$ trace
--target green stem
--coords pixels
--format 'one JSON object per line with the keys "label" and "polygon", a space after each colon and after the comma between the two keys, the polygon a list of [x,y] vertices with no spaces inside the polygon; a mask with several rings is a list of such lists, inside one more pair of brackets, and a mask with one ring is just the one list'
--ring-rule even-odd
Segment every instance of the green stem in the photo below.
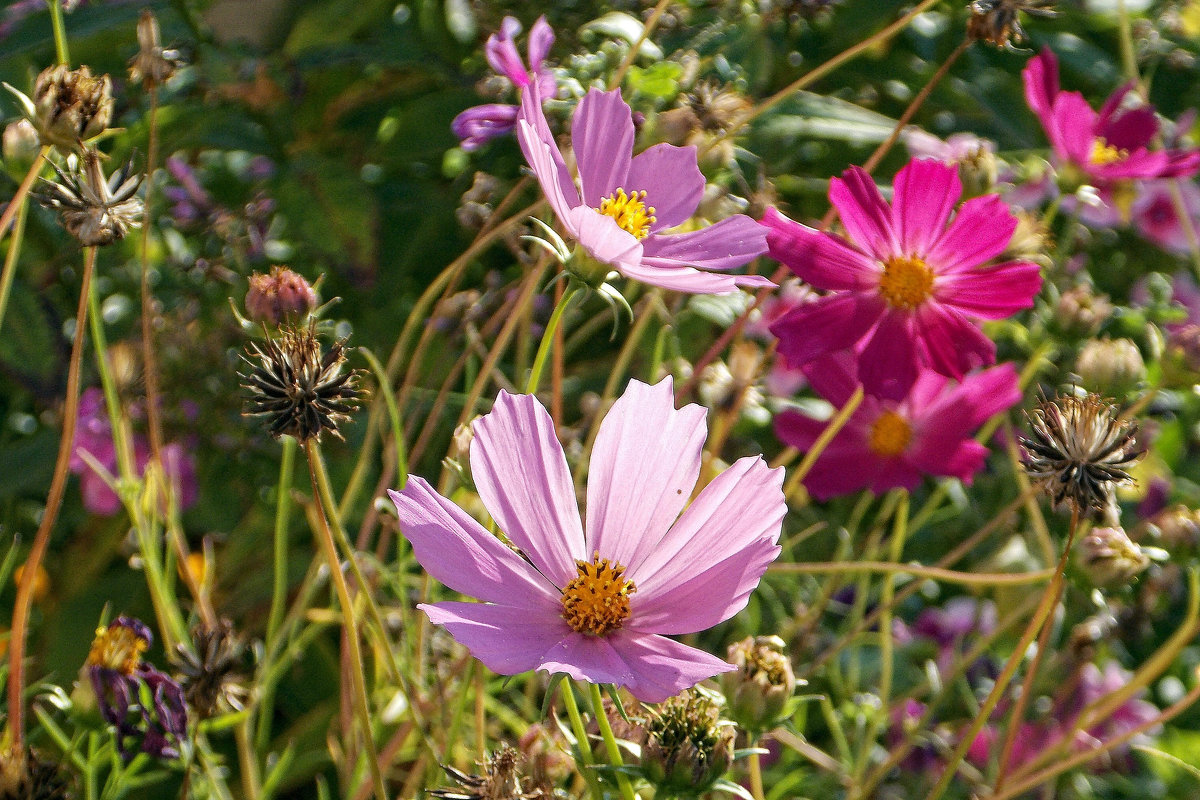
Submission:
{"label": "green stem", "polygon": [[288,584],[288,529],[291,506],[290,493],[292,488],[295,456],[297,445],[296,438],[285,435],[282,440],[282,448],[274,530],[274,577],[272,599],[268,620],[266,637],[268,642],[274,641],[285,612]]}
{"label": "green stem", "polygon": [[560,300],[556,305],[544,332],[532,366],[526,387],[526,393],[533,394],[537,392],[543,372],[554,342],[556,332],[566,309],[577,293],[581,290],[579,286],[570,285],[563,294]]}
{"label": "green stem", "polygon": [[751,793],[756,800],[765,800],[765,794],[759,753],[754,748],[748,757],[747,762],[749,780]]}
{"label": "green stem", "polygon": [[[600,687],[594,683],[589,683],[589,692],[594,715],[597,721],[609,760],[614,767],[623,767],[623,759],[607,715],[604,710]],[[622,772],[616,772],[616,779],[623,800],[637,800],[637,797],[627,776]]]}
{"label": "green stem", "polygon": [[2,327],[10,296],[23,239],[26,224],[28,204],[23,198],[19,206],[3,268],[3,273],[0,277],[0,327]]}
{"label": "green stem", "polygon": [[593,762],[590,742],[573,691],[573,687],[568,680],[563,680],[560,684],[560,692],[577,745],[578,758],[584,768],[580,770],[588,785],[595,800],[605,800],[604,795],[596,778],[595,772],[591,768]]}
{"label": "green stem", "polygon": [[59,0],[47,0],[51,18],[57,63],[63,65],[70,65],[70,60],[62,8]]}

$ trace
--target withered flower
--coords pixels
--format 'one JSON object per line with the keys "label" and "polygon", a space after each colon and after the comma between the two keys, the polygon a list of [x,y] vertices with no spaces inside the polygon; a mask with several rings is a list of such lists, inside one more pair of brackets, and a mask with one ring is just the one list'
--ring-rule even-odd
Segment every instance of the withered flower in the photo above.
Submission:
{"label": "withered flower", "polygon": [[106,75],[95,77],[85,65],[73,71],[63,64],[43,70],[36,79],[32,99],[8,84],[4,84],[21,105],[23,114],[36,128],[42,144],[54,146],[67,151],[80,149],[83,141],[93,138],[103,132],[111,121],[114,103],[110,78]]}
{"label": "withered flower", "polygon": [[144,208],[142,201],[136,195],[144,176],[133,172],[132,161],[126,163],[106,180],[100,162],[101,156],[95,150],[84,150],[82,168],[73,157],[69,158],[66,171],[54,165],[59,182],[45,181],[43,188],[34,194],[42,205],[58,211],[64,228],[85,246],[102,246],[124,238],[130,229],[139,227]]}
{"label": "withered flower", "polygon": [[428,794],[442,800],[533,800],[542,796],[542,791],[536,788],[530,789],[518,773],[518,752],[505,743],[479,766],[484,770],[482,775],[470,775],[448,765],[442,765],[448,776],[459,784],[459,788],[430,790]]}
{"label": "withered flower", "polygon": [[190,632],[191,643],[178,643],[173,663],[180,674],[179,681],[189,707],[202,719],[207,719],[219,713],[242,710],[247,694],[240,671],[244,649],[242,643],[235,635],[230,620],[222,619],[213,628],[203,624],[195,625]]}
{"label": "withered flower", "polygon": [[24,752],[7,752],[0,756],[0,800],[66,800],[71,797],[70,784],[70,774],[62,768],[62,764],[43,760],[31,749]]}
{"label": "withered flower", "polygon": [[270,434],[275,437],[290,435],[301,441],[316,438],[325,430],[341,440],[338,424],[350,419],[349,414],[358,409],[357,373],[353,370],[345,370],[344,341],[335,342],[327,353],[323,354],[313,326],[285,329],[277,340],[268,336],[262,345],[254,343],[249,346],[249,357],[242,356],[252,369],[249,373],[239,374],[249,392],[247,415],[264,417]]}
{"label": "withered flower", "polygon": [[1033,16],[1047,18],[1057,16],[1053,8],[1055,0],[975,0],[968,5],[970,16],[967,25],[967,34],[969,39],[989,42],[996,46],[1011,50],[1026,39],[1026,34],[1020,23],[1019,13],[1024,12]]}
{"label": "withered flower", "polygon": [[1102,521],[1115,504],[1114,488],[1134,481],[1128,471],[1144,454],[1144,450],[1136,445],[1135,439],[1138,429],[1136,421],[1121,417],[1117,408],[1093,393],[1085,396],[1061,395],[1052,400],[1043,399],[1029,416],[1032,437],[1020,439],[1027,452],[1024,464],[1028,474],[1051,498],[1055,509],[1066,506]]}
{"label": "withered flower", "polygon": [[179,55],[177,51],[164,49],[161,44],[161,36],[158,22],[152,11],[146,9],[141,12],[137,27],[137,37],[139,45],[139,53],[130,61],[130,78],[133,83],[142,83],[147,90],[160,86],[170,79],[178,67]]}

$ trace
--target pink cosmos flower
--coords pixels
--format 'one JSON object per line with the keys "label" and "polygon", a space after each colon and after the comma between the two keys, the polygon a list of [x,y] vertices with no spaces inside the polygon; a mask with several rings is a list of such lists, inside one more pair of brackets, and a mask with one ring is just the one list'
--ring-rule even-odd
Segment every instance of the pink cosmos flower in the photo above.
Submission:
{"label": "pink cosmos flower", "polygon": [[[1139,182],[1137,189],[1138,193],[1131,206],[1131,220],[1141,235],[1163,249],[1178,253],[1188,253],[1191,248],[1188,233],[1175,202],[1175,197],[1170,179]],[[1200,232],[1200,188],[1193,181],[1176,181],[1192,231]]]}
{"label": "pink cosmos flower", "polygon": [[990,195],[970,199],[953,212],[963,188],[956,168],[933,160],[913,160],[895,178],[893,203],[889,206],[865,171],[855,166],[830,183],[829,197],[848,233],[849,240],[796,223],[770,208],[764,218],[770,254],[814,287],[832,292],[787,314],[770,327],[779,340],[779,351],[793,366],[804,366],[826,355],[854,348],[861,350],[858,374],[867,392],[897,400],[905,396],[923,367],[957,379],[973,368],[995,362],[995,347],[972,319],[1001,319],[1031,305],[1041,283],[1038,265],[1022,261],[983,266],[1004,252],[1018,221],[998,196]]}
{"label": "pink cosmos flower", "polygon": [[[545,58],[555,39],[554,33],[543,16],[539,17],[531,29],[527,46],[529,61],[528,68],[517,51],[514,39],[521,31],[521,23],[513,16],[506,16],[502,22],[500,30],[489,37],[485,45],[485,54],[489,64],[496,72],[504,75],[520,90],[536,81],[543,98],[553,98],[556,92],[555,76],[544,65]],[[469,108],[458,115],[451,123],[452,132],[461,140],[462,149],[469,151],[477,149],[490,140],[509,133],[514,129],[519,110],[517,106],[505,104],[484,104]]]}
{"label": "pink cosmos flower", "polygon": [[695,404],[676,410],[670,378],[652,387],[633,380],[603,420],[590,463],[584,532],[566,460],[548,413],[534,396],[501,392],[491,412],[475,422],[469,460],[482,502],[513,546],[508,546],[417,476],[401,492],[390,492],[404,533],[423,567],[448,587],[484,601],[421,604],[431,621],[444,627],[492,671],[509,675],[537,669],[591,682],[622,685],[643,702],[659,702],[704,679],[736,668],[715,657],[666,637],[706,629],[738,613],[780,549],[777,543],[785,510],[781,469],[769,469],[760,456],[735,462],[688,502],[700,472],[706,411]]}
{"label": "pink cosmos flower", "polygon": [[1132,82],[1121,87],[1109,97],[1099,113],[1093,110],[1079,92],[1060,92],[1058,63],[1053,53],[1047,49],[1029,61],[1023,72],[1026,99],[1032,110],[1037,114],[1058,159],[1082,171],[1095,183],[1102,185],[1114,181],[1192,175],[1200,168],[1200,150],[1149,150],[1148,146],[1159,133],[1159,123],[1152,106],[1124,107],[1124,101],[1135,86]]}
{"label": "pink cosmos flower", "polygon": [[633,157],[635,129],[630,108],[618,91],[589,90],[574,113],[571,137],[579,174],[578,190],[542,112],[538,86],[532,85],[523,92],[517,135],[524,153],[557,217],[570,235],[595,260],[618,270],[623,276],[667,289],[704,294],[734,292],[738,286],[774,286],[762,276],[714,274],[740,267],[766,251],[766,233],[749,217],[738,214],[696,231],[674,234],[663,233],[691,219],[703,196],[705,180],[697,165],[696,147],[660,143]]}
{"label": "pink cosmos flower", "polygon": [[[895,400],[866,395],[857,410],[817,459],[803,484],[818,501],[868,488],[877,494],[898,487],[913,489],[924,475],[956,477],[969,484],[983,463],[988,451],[971,436],[991,416],[1016,404],[1021,398],[1016,371],[1010,363],[968,375],[956,384],[933,370],[922,370],[905,397]],[[812,365],[805,371],[814,390],[835,406],[845,405],[857,386],[852,353],[843,353]],[[810,448],[828,424],[790,409],[775,416],[776,435],[787,444],[802,450]]]}

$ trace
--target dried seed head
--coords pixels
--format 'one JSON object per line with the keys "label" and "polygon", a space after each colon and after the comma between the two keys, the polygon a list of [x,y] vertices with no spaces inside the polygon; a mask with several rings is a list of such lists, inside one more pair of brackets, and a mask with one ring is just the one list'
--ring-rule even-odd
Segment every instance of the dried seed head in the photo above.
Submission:
{"label": "dried seed head", "polygon": [[1138,428],[1136,421],[1121,418],[1116,407],[1093,394],[1082,397],[1068,395],[1042,401],[1029,416],[1032,436],[1020,440],[1026,450],[1025,467],[1027,472],[1051,498],[1055,509],[1068,506],[1084,515],[1103,520],[1115,503],[1114,490],[1116,486],[1134,482],[1128,471],[1142,456],[1145,451],[1134,443]]}
{"label": "dried seed head", "polygon": [[541,789],[528,787],[519,774],[518,769],[520,756],[517,751],[505,743],[485,761],[478,765],[484,770],[482,775],[470,775],[447,765],[442,766],[448,776],[458,784],[460,788],[430,790],[428,794],[441,800],[534,800],[543,796]]}
{"label": "dried seed head", "polygon": [[324,430],[341,439],[337,425],[350,419],[349,414],[358,408],[357,372],[345,369],[344,341],[337,342],[323,355],[313,326],[285,329],[277,340],[268,336],[262,345],[255,343],[249,346],[249,356],[242,356],[252,370],[240,375],[250,393],[245,414],[264,417],[271,436],[290,435],[301,441],[318,438]]}
{"label": "dried seed head", "polygon": [[160,86],[170,79],[178,67],[179,59],[178,53],[173,50],[164,50],[161,44],[160,29],[156,18],[152,11],[146,9],[142,11],[137,27],[137,35],[139,46],[139,53],[130,61],[130,78],[133,83],[142,83],[147,90]]}
{"label": "dried seed head", "polygon": [[81,147],[81,143],[102,133],[111,122],[114,104],[111,81],[108,75],[94,77],[85,65],[73,71],[62,64],[42,71],[36,79],[32,101],[33,114],[30,120],[37,128],[43,144],[55,146],[65,150],[74,150]]}
{"label": "dried seed head", "polygon": [[83,154],[83,163],[81,167],[73,156],[68,159],[66,172],[54,164],[59,182],[46,181],[35,196],[42,205],[58,211],[64,228],[85,246],[103,246],[124,238],[130,229],[140,226],[144,205],[136,195],[143,176],[133,173],[132,161],[126,163],[106,180],[100,164],[100,154],[87,148]]}
{"label": "dried seed head", "polygon": [[1053,8],[1055,0],[976,0],[968,5],[970,15],[967,25],[967,34],[969,39],[989,42],[996,46],[1012,50],[1026,38],[1025,33],[1020,24],[1019,13],[1023,11],[1033,16],[1046,18],[1057,16]]}
{"label": "dried seed head", "polygon": [[199,623],[190,632],[191,643],[179,643],[173,662],[180,675],[179,681],[189,706],[201,720],[206,719],[220,713],[242,710],[248,692],[242,681],[241,669],[244,649],[242,643],[235,635],[230,620],[221,619],[213,628]]}

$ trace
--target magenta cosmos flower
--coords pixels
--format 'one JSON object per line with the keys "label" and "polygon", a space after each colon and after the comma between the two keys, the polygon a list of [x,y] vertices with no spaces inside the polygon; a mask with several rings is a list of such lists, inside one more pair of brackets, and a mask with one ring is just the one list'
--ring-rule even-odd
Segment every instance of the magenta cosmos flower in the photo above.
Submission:
{"label": "magenta cosmos flower", "polygon": [[894,202],[889,206],[865,171],[855,166],[831,181],[829,196],[849,236],[849,240],[796,223],[770,208],[765,216],[770,254],[808,283],[831,293],[786,314],[770,327],[779,340],[778,350],[792,366],[803,366],[836,351],[860,349],[858,375],[869,393],[899,399],[906,394],[923,366],[957,379],[973,368],[994,363],[996,349],[972,319],[1001,319],[1030,306],[1041,284],[1038,265],[1026,261],[984,265],[1004,252],[1018,221],[998,196],[990,195],[969,200],[953,213],[963,189],[956,169],[934,160],[913,160],[895,178]]}
{"label": "magenta cosmos flower", "polygon": [[571,138],[579,174],[578,189],[549,128],[539,102],[539,87],[531,86],[524,91],[516,132],[523,151],[559,221],[591,258],[643,283],[690,293],[729,293],[741,286],[774,286],[762,276],[716,274],[740,267],[767,251],[765,232],[746,215],[734,215],[697,231],[673,234],[663,233],[691,219],[702,197],[706,182],[697,165],[696,147],[658,144],[633,157],[635,132],[631,110],[617,90],[604,92],[591,88],[574,113]]}
{"label": "magenta cosmos flower", "polygon": [[[543,16],[539,17],[531,29],[527,46],[529,61],[528,66],[523,62],[517,50],[514,40],[521,30],[521,24],[515,17],[507,16],[502,21],[500,30],[489,37],[485,45],[485,55],[489,64],[496,72],[505,76],[520,90],[536,81],[542,98],[553,98],[556,92],[555,77],[543,63],[556,37]],[[519,110],[517,106],[505,104],[484,104],[469,108],[458,115],[451,123],[452,132],[461,140],[461,148],[469,151],[477,149],[490,140],[509,133],[514,129]]]}
{"label": "magenta cosmos flower", "polygon": [[1049,49],[1028,61],[1023,73],[1026,99],[1033,111],[1037,114],[1058,159],[1081,170],[1094,182],[1102,185],[1110,181],[1193,175],[1200,167],[1200,150],[1149,150],[1148,146],[1159,133],[1159,124],[1153,106],[1123,107],[1125,99],[1135,86],[1132,82],[1120,88],[1109,97],[1098,114],[1079,92],[1060,91],[1057,59]]}
{"label": "magenta cosmos flower", "polygon": [[483,503],[513,546],[508,546],[417,476],[400,492],[391,492],[403,531],[424,569],[451,589],[480,598],[481,603],[447,602],[420,605],[432,622],[443,626],[494,673],[515,674],[536,669],[590,682],[622,685],[643,702],[659,702],[702,680],[735,667],[711,655],[666,637],[708,629],[739,611],[780,549],[777,543],[785,510],[781,469],[769,469],[760,457],[741,459],[725,470],[688,503],[700,472],[706,411],[695,404],[675,410],[670,379],[651,387],[634,380],[603,420],[589,465],[585,528],[581,523],[571,477],[550,416],[534,396],[501,393],[491,412],[475,422],[470,457],[472,472]]}
{"label": "magenta cosmos flower", "polygon": [[[896,401],[867,395],[843,428],[820,454],[803,484],[819,501],[867,488],[878,494],[894,488],[915,488],[924,475],[956,477],[969,484],[983,464],[988,450],[971,437],[989,417],[1016,404],[1021,398],[1016,371],[1010,363],[968,375],[956,384],[933,370],[922,370],[906,396]],[[813,389],[836,407],[844,406],[858,385],[850,352],[820,360],[805,370]],[[826,427],[828,422],[813,419],[791,409],[775,416],[776,435],[785,443],[804,451],[810,448]]]}

